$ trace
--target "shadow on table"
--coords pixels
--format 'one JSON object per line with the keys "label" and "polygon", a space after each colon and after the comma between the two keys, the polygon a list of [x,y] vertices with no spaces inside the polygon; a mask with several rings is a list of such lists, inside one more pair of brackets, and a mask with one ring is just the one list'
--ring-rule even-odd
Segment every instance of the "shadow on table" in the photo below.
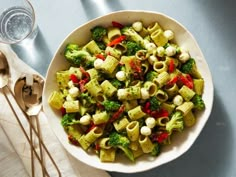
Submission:
{"label": "shadow on table", "polygon": [[34,69],[42,75],[45,76],[47,71],[48,66],[52,58],[52,54],[39,28],[39,31],[35,39],[29,42],[25,43],[15,44],[11,45],[11,48],[15,51],[19,58]]}
{"label": "shadow on table", "polygon": [[[175,176],[200,177],[198,176],[211,177],[209,176],[219,177],[224,176],[226,171],[233,162],[233,153],[232,144],[234,141],[232,133],[233,126],[229,119],[229,115],[228,115],[222,102],[218,94],[216,92],[214,98],[214,103],[212,113],[207,123],[202,132],[197,140],[190,149],[189,151],[184,154],[184,155],[173,161],[156,168],[148,171],[135,174],[135,177],[166,177]],[[111,173],[112,177],[117,177],[121,174],[114,172]],[[122,177],[132,177],[134,174],[122,174]]]}
{"label": "shadow on table", "polygon": [[90,20],[99,16],[104,15],[107,13],[115,11],[122,10],[123,8],[123,7],[119,1],[120,0],[81,0],[81,3],[88,18]]}

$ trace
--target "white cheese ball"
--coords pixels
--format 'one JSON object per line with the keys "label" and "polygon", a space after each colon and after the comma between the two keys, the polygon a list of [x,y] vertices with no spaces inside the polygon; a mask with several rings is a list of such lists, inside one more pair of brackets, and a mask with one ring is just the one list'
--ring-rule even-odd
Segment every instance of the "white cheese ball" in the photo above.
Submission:
{"label": "white cheese ball", "polygon": [[74,99],[69,93],[66,97],[66,101],[74,101]]}
{"label": "white cheese ball", "polygon": [[180,47],[180,52],[182,53],[187,52],[188,53],[189,52],[187,48],[183,47]]}
{"label": "white cheese ball", "polygon": [[73,81],[71,79],[68,83],[68,87],[70,88],[74,87]]}
{"label": "white cheese ball", "polygon": [[155,118],[151,117],[148,117],[145,121],[145,122],[147,126],[147,127],[151,128],[155,127],[156,123],[156,122]]}
{"label": "white cheese ball", "polygon": [[157,47],[157,56],[162,57],[163,57],[165,53],[165,49],[164,48],[160,46],[161,47]]}
{"label": "white cheese ball", "polygon": [[173,102],[176,106],[180,106],[183,102],[183,97],[181,95],[177,95],[173,98]]}
{"label": "white cheese ball", "polygon": [[138,21],[136,23],[135,21],[132,25],[133,29],[138,32],[140,32],[142,30],[143,26],[142,22]]}
{"label": "white cheese ball", "polygon": [[140,131],[142,135],[147,136],[151,135],[151,129],[150,128],[146,126],[142,126]]}
{"label": "white cheese ball", "polygon": [[101,67],[104,61],[101,59],[96,59],[94,62],[94,68],[97,69],[101,69]]}
{"label": "white cheese ball", "polygon": [[77,97],[79,94],[79,89],[77,87],[73,87],[69,89],[69,94],[73,97]]}
{"label": "white cheese ball", "polygon": [[174,56],[176,53],[176,48],[172,46],[168,46],[165,51],[166,55],[169,56]]}
{"label": "white cheese ball", "polygon": [[91,120],[91,116],[88,114],[85,115],[80,118],[80,123],[83,125],[89,125]]}
{"label": "white cheese ball", "polygon": [[126,73],[123,71],[118,71],[116,74],[116,78],[120,81],[125,81],[126,79]]}
{"label": "white cheese ball", "polygon": [[149,98],[150,96],[148,91],[146,90],[148,89],[142,88],[141,89],[141,98],[144,99],[144,100]]}
{"label": "white cheese ball", "polygon": [[168,40],[172,40],[174,38],[174,34],[172,30],[166,30],[165,32],[164,30],[164,35]]}
{"label": "white cheese ball", "polygon": [[152,53],[155,49],[156,51],[156,47],[157,48],[155,44],[151,42],[150,42],[146,44],[145,43],[145,47],[149,53]]}
{"label": "white cheese ball", "polygon": [[117,94],[118,99],[121,100],[123,99],[121,98],[125,98],[127,94],[126,93],[125,89],[118,89]]}
{"label": "white cheese ball", "polygon": [[152,55],[148,57],[148,59],[149,63],[153,65],[154,62],[158,61],[157,57],[154,55]]}
{"label": "white cheese ball", "polygon": [[185,52],[181,53],[179,56],[179,60],[183,63],[184,63],[190,59],[190,57],[189,53]]}

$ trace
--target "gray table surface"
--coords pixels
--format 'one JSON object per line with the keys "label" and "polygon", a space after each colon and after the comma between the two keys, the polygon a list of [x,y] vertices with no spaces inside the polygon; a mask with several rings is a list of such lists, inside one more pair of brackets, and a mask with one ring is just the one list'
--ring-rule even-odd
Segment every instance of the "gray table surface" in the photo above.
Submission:
{"label": "gray table surface", "polygon": [[236,14],[235,10],[236,6],[236,1],[232,0],[147,0],[56,0],[50,1],[44,0],[38,1],[32,0],[35,10],[40,31],[32,48],[23,48],[19,46],[12,46],[19,56],[27,63],[43,75],[45,76],[49,64],[55,52],[63,39],[75,28],[90,20],[113,11],[124,10],[147,10],[161,12],[166,14],[174,18],[184,25],[195,37],[208,63],[212,73],[215,91],[213,108],[212,113],[207,123],[199,137],[187,153],[175,160],[171,162],[154,169],[140,173],[131,174],[111,173],[112,177],[178,177],[236,177],[236,172],[235,168],[236,160],[236,114],[235,110],[236,88],[236,50],[235,46],[236,36]]}

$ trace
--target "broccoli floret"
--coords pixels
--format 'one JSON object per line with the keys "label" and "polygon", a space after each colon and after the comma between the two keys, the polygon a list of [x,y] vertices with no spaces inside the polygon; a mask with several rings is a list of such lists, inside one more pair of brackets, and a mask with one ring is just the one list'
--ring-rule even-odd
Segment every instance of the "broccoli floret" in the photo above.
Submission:
{"label": "broccoli floret", "polygon": [[69,113],[65,114],[62,118],[61,121],[62,126],[65,127],[71,125],[80,123],[80,121],[76,119],[76,114],[74,113]]}
{"label": "broccoli floret", "polygon": [[173,130],[180,131],[182,131],[184,127],[183,116],[183,115],[180,111],[176,111],[171,117],[170,121],[168,122],[167,122],[166,126],[166,130],[171,134]]}
{"label": "broccoli floret", "polygon": [[106,111],[110,112],[111,111],[115,111],[119,109],[121,105],[119,102],[115,101],[105,100],[102,104],[104,107]]}
{"label": "broccoli floret", "polygon": [[81,93],[79,97],[80,97],[81,104],[82,102],[84,106],[87,107],[91,107],[91,105],[96,103],[96,100],[87,93]]}
{"label": "broccoli floret", "polygon": [[104,42],[102,42],[96,41],[96,42],[98,46],[101,50],[105,50],[106,48],[106,46]]}
{"label": "broccoli floret", "polygon": [[68,44],[66,47],[65,52],[64,54],[67,60],[71,63],[76,65],[80,65],[83,62],[87,60],[91,57],[89,53],[85,51],[79,49],[79,46],[76,44]]}
{"label": "broccoli floret", "polygon": [[160,153],[160,147],[158,143],[153,143],[154,145],[153,150],[152,148],[151,155],[154,156],[158,156]]}
{"label": "broccoli floret", "polygon": [[107,29],[101,26],[95,26],[95,27],[91,29],[92,36],[92,40],[93,39],[96,41],[102,41],[102,39],[107,33]]}
{"label": "broccoli floret", "polygon": [[150,110],[153,111],[158,110],[160,108],[160,104],[161,104],[159,100],[158,101],[157,97],[154,96],[149,99],[150,105]]}
{"label": "broccoli floret", "polygon": [[195,78],[200,78],[198,79],[202,78],[202,77],[198,70],[197,69],[196,63],[194,59],[192,58],[190,58],[187,62],[182,65],[181,70],[183,73],[190,74]]}
{"label": "broccoli floret", "polygon": [[114,132],[110,134],[109,138],[108,145],[115,147],[116,147],[122,150],[128,158],[132,161],[134,161],[134,157],[132,152],[129,148],[130,141],[127,137],[120,134],[116,132]]}
{"label": "broccoli floret", "polygon": [[140,46],[144,48],[144,43],[143,38],[131,27],[127,26],[121,29],[121,33],[125,35],[128,39],[135,42],[140,45]]}
{"label": "broccoli floret", "polygon": [[142,49],[143,49],[140,44],[133,41],[127,41],[126,44],[127,49],[126,53],[128,56],[135,55],[136,52]]}
{"label": "broccoli floret", "polygon": [[113,79],[110,81],[112,85],[118,89],[122,87],[123,85],[123,83],[116,79]]}
{"label": "broccoli floret", "polygon": [[158,76],[158,73],[154,71],[150,71],[148,72],[147,72],[146,76],[146,80],[149,81],[154,81],[152,80]]}
{"label": "broccoli floret", "polygon": [[205,109],[205,104],[201,96],[197,94],[192,98],[191,102],[192,101],[194,105],[194,108],[198,110],[202,110]]}

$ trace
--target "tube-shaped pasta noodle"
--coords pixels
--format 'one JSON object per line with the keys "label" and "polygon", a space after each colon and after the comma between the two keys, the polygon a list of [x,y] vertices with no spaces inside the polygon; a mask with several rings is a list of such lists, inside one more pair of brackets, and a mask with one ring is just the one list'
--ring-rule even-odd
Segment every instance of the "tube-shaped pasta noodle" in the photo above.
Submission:
{"label": "tube-shaped pasta noodle", "polygon": [[111,97],[117,92],[117,88],[112,85],[108,80],[104,80],[101,84],[101,89],[102,87],[103,92],[107,97]]}
{"label": "tube-shaped pasta noodle", "polygon": [[111,147],[112,146],[108,145],[109,139],[108,137],[104,138],[101,138],[97,140],[97,142],[100,148],[106,149],[110,149]]}
{"label": "tube-shaped pasta noodle", "polygon": [[61,109],[61,108],[63,105],[64,100],[63,95],[61,92],[57,91],[53,91],[50,96],[48,100],[49,105],[56,109],[59,109],[57,110]]}
{"label": "tube-shaped pasta noodle", "polygon": [[137,121],[133,121],[129,123],[126,128],[127,135],[131,142],[132,141],[137,141],[139,137],[140,132],[139,131],[139,122]]}
{"label": "tube-shaped pasta noodle", "polygon": [[75,124],[68,126],[65,128],[67,133],[68,133],[68,135],[72,136],[74,139],[78,141],[79,139],[83,134],[83,132],[81,128],[78,124]]}
{"label": "tube-shaped pasta noodle", "polygon": [[98,46],[94,40],[92,40],[84,46],[83,49],[87,50],[88,52],[92,54],[96,54],[101,53],[101,50]]}
{"label": "tube-shaped pasta noodle", "polygon": [[142,149],[141,148],[140,146],[137,150],[132,150],[134,158],[137,158],[144,154]]}
{"label": "tube-shaped pasta noodle", "polygon": [[194,125],[196,123],[196,119],[192,111],[189,111],[183,118],[184,124],[186,127],[190,127]]}
{"label": "tube-shaped pasta noodle", "polygon": [[96,97],[95,96],[96,101],[100,102],[101,103],[106,100],[106,98],[104,94],[102,93],[98,93]]}
{"label": "tube-shaped pasta noodle", "polygon": [[56,72],[56,81],[59,89],[64,89],[68,87],[68,83],[70,79],[70,75],[71,75],[68,71],[68,70],[66,71],[60,71]]}
{"label": "tube-shaped pasta noodle", "polygon": [[119,49],[108,46],[107,46],[105,50],[105,52],[108,56],[108,54],[118,59],[120,58],[122,54],[121,50],[119,50]]}
{"label": "tube-shaped pasta noodle", "polygon": [[125,110],[128,111],[136,107],[138,104],[137,100],[124,100],[123,103],[124,107],[125,105]]}
{"label": "tube-shaped pasta noodle", "polygon": [[130,86],[135,87],[141,87],[142,83],[140,80],[135,80],[131,82],[130,85]]}
{"label": "tube-shaped pasta noodle", "polygon": [[153,81],[157,86],[157,87],[161,88],[170,80],[170,76],[167,72],[163,72],[161,73],[157,76],[158,77],[153,80]]}
{"label": "tube-shaped pasta noodle", "polygon": [[183,104],[177,107],[176,108],[177,111],[181,111],[183,114],[183,116],[186,116],[189,112],[190,111],[191,111],[194,106],[195,105],[191,102],[184,102]]}
{"label": "tube-shaped pasta noodle", "polygon": [[119,132],[125,129],[126,127],[129,123],[129,121],[125,115],[124,117],[113,122],[113,124],[117,132]]}
{"label": "tube-shaped pasta noodle", "polygon": [[128,111],[129,118],[132,120],[137,120],[145,116],[146,114],[147,113],[143,112],[141,106],[138,106],[134,108],[133,109]]}
{"label": "tube-shaped pasta noodle", "polygon": [[91,144],[97,140],[101,135],[102,137],[103,132],[102,128],[98,127],[96,127],[94,128],[87,133],[84,137],[84,138],[87,142]]}
{"label": "tube-shaped pasta noodle", "polygon": [[154,146],[149,137],[147,136],[140,135],[139,139],[139,143],[141,148],[144,153],[150,153],[153,149]]}
{"label": "tube-shaped pasta noodle", "polygon": [[102,93],[102,89],[99,84],[97,80],[98,79],[93,79],[89,81],[85,86],[85,87],[92,96],[97,97],[99,93]]}
{"label": "tube-shaped pasta noodle", "polygon": [[86,71],[88,74],[89,72],[90,80],[95,79],[99,80],[100,78],[99,72],[94,68],[93,68],[86,70]]}
{"label": "tube-shaped pasta noodle", "polygon": [[147,32],[148,30],[149,34],[151,34],[155,31],[162,28],[160,26],[158,23],[159,22],[153,22],[155,23],[151,23],[147,28]]}
{"label": "tube-shaped pasta noodle", "polygon": [[102,111],[104,112],[97,113],[92,116],[94,124],[97,125],[105,123],[109,120],[109,116],[106,111]]}
{"label": "tube-shaped pasta noodle", "polygon": [[160,89],[156,92],[156,96],[157,98],[160,102],[164,102],[168,100],[168,96],[167,93]]}
{"label": "tube-shaped pasta noodle", "polygon": [[116,152],[115,148],[107,149],[105,149],[101,148],[100,150],[100,154],[99,152],[101,162],[114,162],[116,154]]}
{"label": "tube-shaped pasta noodle", "polygon": [[202,79],[193,79],[194,87],[194,92],[195,90],[196,94],[201,95],[203,94],[204,82],[204,80]]}
{"label": "tube-shaped pasta noodle", "polygon": [[156,72],[161,73],[165,71],[165,73],[168,69],[168,67],[166,63],[167,62],[161,61],[156,61],[155,63],[154,61],[153,68]]}
{"label": "tube-shaped pasta noodle", "polygon": [[165,110],[167,110],[169,115],[173,112],[176,106],[172,103],[167,103],[165,102],[161,104],[161,107]]}
{"label": "tube-shaped pasta noodle", "polygon": [[184,98],[185,101],[190,101],[193,97],[195,94],[195,92],[191,89],[188,87],[184,85],[183,85],[179,91],[180,95]]}
{"label": "tube-shaped pasta noodle", "polygon": [[133,86],[128,88],[123,89],[119,89],[117,95],[118,95],[118,99],[121,100],[129,100],[140,99],[141,97],[141,89],[142,88]]}
{"label": "tube-shaped pasta noodle", "polygon": [[73,100],[75,101],[65,101],[63,105],[64,109],[65,107],[66,113],[73,113],[81,111],[80,110],[79,101],[77,100]]}
{"label": "tube-shaped pasta noodle", "polygon": [[158,119],[157,117],[156,123],[158,126],[162,126],[163,127],[167,125],[165,124],[169,121],[169,117],[159,117]]}
{"label": "tube-shaped pasta noodle", "polygon": [[125,53],[127,51],[127,47],[122,43],[118,43],[120,44],[116,44],[114,47],[115,49],[121,51],[121,53]]}
{"label": "tube-shaped pasta noodle", "polygon": [[104,72],[108,74],[112,74],[115,70],[118,65],[119,65],[119,61],[114,57],[110,55],[108,55],[102,65],[101,68]]}
{"label": "tube-shaped pasta noodle", "polygon": [[107,30],[107,35],[109,40],[111,41],[120,36],[121,36],[121,32],[119,28],[115,27],[109,27]]}
{"label": "tube-shaped pasta noodle", "polygon": [[142,60],[147,60],[149,56],[148,52],[146,51],[148,50],[140,50],[136,52],[135,57],[139,60],[144,61]]}
{"label": "tube-shaped pasta noodle", "polygon": [[157,91],[157,87],[154,83],[150,81],[146,81],[144,84],[144,88],[147,89],[148,92],[150,96],[154,96],[155,95]]}
{"label": "tube-shaped pasta noodle", "polygon": [[165,89],[165,90],[169,97],[171,98],[178,94],[179,90],[179,89],[176,83],[172,85],[168,85],[168,87],[166,84]]}
{"label": "tube-shaped pasta noodle", "polygon": [[138,141],[131,141],[129,145],[129,148],[132,150],[136,150],[134,151],[138,150],[138,149],[140,146]]}
{"label": "tube-shaped pasta noodle", "polygon": [[148,61],[143,62],[141,64],[142,70],[144,74],[148,72],[149,68],[149,64],[150,65]]}
{"label": "tube-shaped pasta noodle", "polygon": [[148,31],[144,26],[141,31],[139,33],[140,36],[144,38],[144,37],[148,36],[149,32]]}
{"label": "tube-shaped pasta noodle", "polygon": [[79,138],[78,142],[79,142],[81,147],[85,150],[87,150],[91,144],[92,143],[88,142],[85,138],[85,135],[83,135]]}
{"label": "tube-shaped pasta noodle", "polygon": [[136,60],[135,57],[135,56],[122,56],[120,62],[121,63],[125,65],[125,70],[127,74],[132,73],[132,69],[130,65],[130,62],[134,61],[132,60]]}
{"label": "tube-shaped pasta noodle", "polygon": [[157,30],[152,33],[151,34],[151,38],[158,47],[160,46],[164,46],[168,41],[168,40],[164,35],[162,30],[160,29]]}

